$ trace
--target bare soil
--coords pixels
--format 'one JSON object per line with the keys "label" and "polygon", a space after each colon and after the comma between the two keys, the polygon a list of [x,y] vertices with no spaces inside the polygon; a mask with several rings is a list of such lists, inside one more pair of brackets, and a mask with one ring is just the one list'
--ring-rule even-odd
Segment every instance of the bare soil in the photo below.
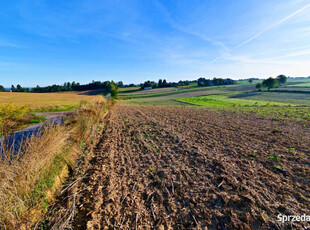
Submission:
{"label": "bare soil", "polygon": [[293,122],[276,121],[228,113],[221,113],[195,108],[143,106],[115,106],[109,114],[107,127],[95,152],[94,158],[81,187],[86,189],[80,193],[77,199],[78,211],[74,221],[74,229],[275,229],[290,228],[301,229],[308,224],[299,222],[283,224],[277,222],[277,214],[296,215],[309,214],[310,169],[309,158],[310,145],[309,128]]}

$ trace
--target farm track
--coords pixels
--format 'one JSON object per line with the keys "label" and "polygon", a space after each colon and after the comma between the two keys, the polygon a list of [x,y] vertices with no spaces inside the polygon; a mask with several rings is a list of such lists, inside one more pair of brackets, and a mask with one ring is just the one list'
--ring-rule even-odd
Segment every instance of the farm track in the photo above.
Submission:
{"label": "farm track", "polygon": [[[277,214],[304,214],[309,211],[310,171],[309,159],[310,145],[310,137],[306,133],[306,128],[293,122],[274,122],[269,119],[261,119],[238,114],[213,112],[201,109],[170,107],[116,106],[110,112],[106,129],[96,149],[91,168],[83,182],[87,189],[80,193],[77,203],[79,209],[74,224],[74,229],[220,229],[264,229],[285,227],[277,222]],[[302,228],[303,223],[295,223],[295,228]]]}

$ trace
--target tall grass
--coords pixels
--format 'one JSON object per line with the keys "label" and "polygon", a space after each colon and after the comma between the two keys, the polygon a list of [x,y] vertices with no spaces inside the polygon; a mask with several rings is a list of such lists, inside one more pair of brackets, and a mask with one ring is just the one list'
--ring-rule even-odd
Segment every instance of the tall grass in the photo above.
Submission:
{"label": "tall grass", "polygon": [[29,112],[29,106],[23,106],[11,104],[7,104],[9,105],[0,105],[0,136],[7,135],[17,124],[21,123],[24,118],[26,113]]}
{"label": "tall grass", "polygon": [[74,167],[76,161],[80,156],[82,148],[89,144],[89,140],[100,123],[103,123],[102,118],[110,106],[110,102],[98,101],[90,104],[86,103],[82,103],[76,115],[66,121],[64,125],[50,126],[45,128],[41,132],[40,136],[25,141],[22,146],[22,150],[17,153],[6,150],[2,153],[2,159],[0,162],[0,229],[15,229],[28,228],[41,217],[44,210],[52,200],[61,182],[68,173],[68,169]]}

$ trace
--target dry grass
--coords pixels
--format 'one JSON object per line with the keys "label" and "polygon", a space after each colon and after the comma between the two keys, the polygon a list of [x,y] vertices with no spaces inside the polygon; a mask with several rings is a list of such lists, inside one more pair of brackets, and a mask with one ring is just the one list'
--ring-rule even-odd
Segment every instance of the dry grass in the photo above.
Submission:
{"label": "dry grass", "polygon": [[33,93],[1,92],[0,95],[0,105],[6,105],[12,103],[23,106],[29,106],[31,110],[36,111],[56,111],[73,109],[77,108],[81,100],[88,101],[98,101],[98,97],[102,96],[97,96],[81,95],[75,92],[55,93]]}
{"label": "dry grass", "polygon": [[55,194],[55,183],[59,188],[61,181],[68,173],[66,173],[67,169],[74,167],[76,161],[80,156],[83,149],[89,144],[89,140],[96,130],[108,108],[109,104],[103,101],[99,102],[98,101],[79,109],[76,116],[68,120],[64,125],[45,128],[40,136],[26,141],[23,146],[23,151],[16,154],[7,151],[2,154],[2,160],[0,163],[0,229],[28,229],[35,222],[39,220]]}

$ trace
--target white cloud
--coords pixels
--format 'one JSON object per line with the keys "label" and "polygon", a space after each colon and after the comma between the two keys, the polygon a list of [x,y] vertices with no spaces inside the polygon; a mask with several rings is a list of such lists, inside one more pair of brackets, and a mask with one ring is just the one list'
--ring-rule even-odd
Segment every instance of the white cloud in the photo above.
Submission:
{"label": "white cloud", "polygon": [[255,39],[272,29],[278,26],[291,18],[304,11],[310,8],[310,4],[307,5],[299,9],[287,16],[275,23],[268,27],[264,30],[251,37],[237,46],[236,48],[239,48],[245,45]]}

